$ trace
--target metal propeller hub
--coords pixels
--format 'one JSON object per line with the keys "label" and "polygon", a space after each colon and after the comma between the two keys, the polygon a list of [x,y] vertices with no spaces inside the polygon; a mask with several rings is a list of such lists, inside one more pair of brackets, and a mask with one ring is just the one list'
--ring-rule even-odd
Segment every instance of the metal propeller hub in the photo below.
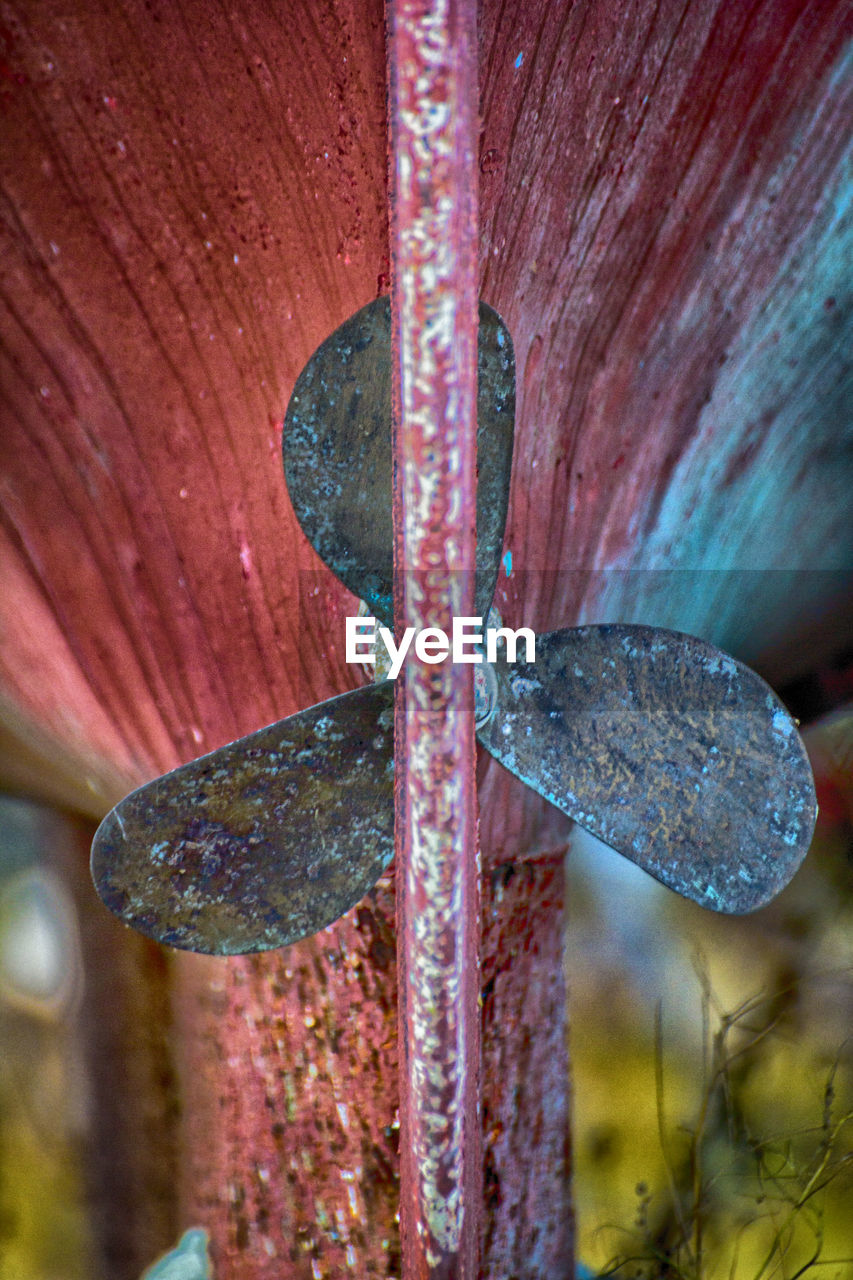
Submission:
{"label": "metal propeller hub", "polygon": [[482,664],[474,667],[475,730],[479,731],[485,727],[495,714],[498,704],[498,685],[494,667],[484,659]]}

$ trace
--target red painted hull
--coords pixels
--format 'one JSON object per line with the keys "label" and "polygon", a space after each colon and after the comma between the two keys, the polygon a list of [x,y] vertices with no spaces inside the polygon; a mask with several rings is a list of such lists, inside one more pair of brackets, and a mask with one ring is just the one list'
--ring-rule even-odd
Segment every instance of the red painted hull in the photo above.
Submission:
{"label": "red painted hull", "polygon": [[[1,89],[4,143],[1,687],[8,742],[3,769],[8,781],[95,817],[133,784],[352,684],[343,656],[344,598],[304,541],[289,505],[280,462],[279,429],[292,384],[316,346],[355,309],[388,287],[384,40],[380,5],[214,7],[203,0],[167,6],[37,2],[7,6]],[[852,85],[841,58],[851,10],[841,1],[616,5],[486,4],[481,12],[480,295],[507,319],[516,347],[519,413],[507,544],[513,568],[496,601],[508,621],[541,629],[606,615],[694,629],[750,658],[838,585],[832,574],[853,562],[836,404],[842,370],[840,182]],[[184,1152],[177,1198],[148,1171],[145,1193],[165,1207],[140,1248],[164,1248],[163,1223],[210,1225],[219,1277],[338,1275],[394,1275],[396,1050],[391,896],[386,886],[334,931],[265,960],[176,963],[174,1064],[182,1073]],[[571,1234],[558,858],[566,833],[559,816],[492,766],[483,767],[481,837],[487,886],[484,955],[486,1275],[569,1275]],[[801,569],[805,602],[765,570]],[[118,927],[100,960],[127,944]],[[712,580],[709,567],[741,572]]]}

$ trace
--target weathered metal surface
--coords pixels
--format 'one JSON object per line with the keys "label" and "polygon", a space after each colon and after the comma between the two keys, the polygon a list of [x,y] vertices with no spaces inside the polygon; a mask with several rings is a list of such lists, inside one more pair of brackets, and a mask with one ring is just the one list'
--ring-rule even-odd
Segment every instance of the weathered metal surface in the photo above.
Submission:
{"label": "weathered metal surface", "polygon": [[496,664],[499,693],[497,714],[479,733],[479,740],[503,765],[586,828],[674,890],[708,908],[735,913],[751,911],[769,900],[789,881],[808,850],[816,815],[814,785],[806,752],[793,721],[773,691],[753,671],[702,640],[654,628],[613,625],[551,632],[537,639],[535,663]]}
{"label": "weathered metal surface", "polygon": [[[371,294],[387,268],[382,5],[290,6],[286,14],[240,0],[226,8],[195,0],[160,5],[80,0],[69,23],[66,0],[9,0],[4,95],[5,327],[0,678],[4,705],[27,714],[4,756],[17,765],[21,738],[38,750],[37,793],[52,796],[60,759],[75,788],[70,801],[101,813],[125,788],[341,688],[347,670],[328,642],[328,616],[299,594],[312,554],[299,533],[275,462],[277,433],[294,379],[320,341]],[[500,580],[502,615],[541,628],[612,616],[699,632],[741,657],[763,653],[769,615],[782,636],[822,602],[821,569],[850,543],[842,410],[849,310],[849,73],[849,0],[765,0],[749,7],[713,0],[685,5],[485,1],[481,17],[481,291],[511,324],[519,371],[518,441],[508,542],[516,565],[578,567],[579,574]],[[255,1076],[247,1021],[266,1027],[267,1078],[274,1081],[277,1050],[303,1064],[296,1091],[337,1052],[300,1029],[281,955],[255,960],[250,990],[226,980],[202,1029],[176,1031],[197,1055],[180,1101],[188,1221],[208,1221],[217,1240],[250,1238],[216,1270],[243,1280],[338,1274],[348,1261],[287,1252],[315,1222],[310,1202],[288,1201],[287,1225],[236,1194],[273,1114]],[[554,842],[555,809],[496,765],[485,770],[483,865],[519,860]],[[289,1126],[268,1164],[272,1200],[305,1183],[330,1214],[351,1214],[337,1156],[334,1100],[316,1096],[310,1174],[300,1163],[309,1144]],[[351,1059],[366,1065],[348,1082],[361,1114],[393,1115],[397,1082],[381,1031],[370,1023]],[[351,990],[316,940],[296,945],[317,1024],[345,1025]],[[690,569],[699,564],[803,569],[800,591],[781,573],[759,573],[717,587],[708,574],[652,594],[636,568]],[[354,1274],[400,1275],[381,1226],[358,1247]],[[363,1018],[391,989],[365,946]],[[541,1280],[524,1244],[494,1279]],[[513,1025],[500,1070],[519,1062],[530,1028]],[[508,923],[499,940],[503,966],[522,943]],[[154,1095],[147,1087],[130,1099],[148,1124]],[[604,565],[609,597],[604,608],[589,567]],[[517,1074],[520,1106],[544,1081]],[[136,1229],[120,1205],[107,1207],[116,1231]],[[238,1126],[220,1098],[244,1100]],[[555,980],[545,955],[537,980]],[[198,961],[176,956],[177,973]]]}
{"label": "weathered metal surface", "polygon": [[[393,536],[390,498],[392,487],[391,413],[391,300],[384,296],[360,309],[319,347],[299,377],[289,403],[282,436],[283,456],[289,494],[302,528],[323,561],[351,591],[365,601],[382,625],[393,626]],[[475,612],[485,618],[493,595],[498,574],[509,495],[515,399],[514,353],[509,332],[495,311],[480,301],[478,341],[477,532]]]}
{"label": "weathered metal surface", "polygon": [[[217,1225],[211,1253],[215,1280],[242,1280],[247,1274],[265,1280],[337,1280],[400,1276],[398,1210],[397,1025],[393,874],[389,872],[334,928],[277,952],[222,960],[185,955],[177,957],[189,979],[178,992],[179,1066],[182,1088],[206,1100],[185,1117],[180,1222]],[[229,1161],[211,1165],[211,1144],[223,1142]]]}
{"label": "weathered metal surface", "polygon": [[[394,484],[394,611],[398,625],[451,630],[452,618],[473,613],[477,482],[477,272],[476,147],[478,126],[476,0],[426,4],[421,0],[397,0],[389,5],[389,111],[391,142],[392,373]],[[475,768],[473,667],[459,664],[430,665],[410,661],[395,704],[395,842],[397,854],[398,980],[401,1052],[401,1237],[404,1280],[476,1280],[482,1218],[479,971],[479,867]]]}
{"label": "weathered metal surface", "polygon": [[483,928],[482,957],[484,1204],[482,1275],[492,1280],[519,1277],[528,1280],[576,1280],[572,1247],[574,1223],[571,1189],[568,1016],[564,955],[564,849],[558,846],[548,853],[525,861],[510,860],[487,871],[483,877]]}
{"label": "weathered metal surface", "polygon": [[[511,773],[672,889],[716,910],[741,912],[763,905],[789,881],[808,849],[816,806],[810,768],[796,726],[773,691],[750,669],[703,640],[656,628],[604,625],[553,632],[538,639],[536,663],[495,664],[497,706],[477,738]],[[113,911],[147,935],[177,947],[226,955],[275,948],[322,929],[360,900],[393,856],[392,684],[347,693],[247,736],[146,785],[124,799],[100,826],[93,846],[92,871],[98,890]]]}
{"label": "weathered metal surface", "polygon": [[178,948],[225,955],[277,948],[312,934],[339,918],[372,887],[393,855],[393,692],[387,683],[353,691],[278,722],[169,773],[127,796],[103,821],[93,843],[91,869],[96,886],[105,903],[127,923],[156,940]]}

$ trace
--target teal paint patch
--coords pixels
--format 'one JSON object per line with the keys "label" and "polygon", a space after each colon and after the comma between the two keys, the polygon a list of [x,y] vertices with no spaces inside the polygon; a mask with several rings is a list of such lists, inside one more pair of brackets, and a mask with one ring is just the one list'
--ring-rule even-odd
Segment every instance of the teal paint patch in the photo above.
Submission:
{"label": "teal paint patch", "polygon": [[508,549],[503,558],[503,563],[507,579],[512,575],[512,551]]}
{"label": "teal paint patch", "polygon": [[[853,435],[849,413],[853,366],[850,355],[853,332],[853,301],[848,266],[853,249],[853,185],[844,175],[832,197],[822,226],[781,265],[764,303],[736,342],[698,423],[695,438],[683,455],[644,551],[646,564],[709,569],[784,569],[795,567],[816,571],[849,568],[853,545],[849,513]],[[797,547],[797,566],[791,565],[791,547]]]}
{"label": "teal paint patch", "polygon": [[208,1235],[203,1228],[191,1228],[184,1233],[175,1249],[164,1255],[142,1274],[141,1280],[214,1280],[210,1262],[207,1251]]}
{"label": "teal paint patch", "polygon": [[[848,264],[853,253],[853,152],[841,160],[809,229],[793,243],[729,348],[652,522],[633,552],[617,558],[601,570],[601,590],[589,593],[579,621],[629,621],[693,631],[750,663],[847,588],[853,568],[853,523],[850,519],[850,495],[853,490],[853,426],[849,407],[853,393],[853,295]],[[843,59],[835,77],[849,76],[853,59]],[[646,525],[648,506],[636,515],[637,528]]]}

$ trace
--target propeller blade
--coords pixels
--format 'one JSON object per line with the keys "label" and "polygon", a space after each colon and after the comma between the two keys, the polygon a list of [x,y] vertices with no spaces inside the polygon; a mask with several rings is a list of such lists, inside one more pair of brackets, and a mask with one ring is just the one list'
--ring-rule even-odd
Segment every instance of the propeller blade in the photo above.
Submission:
{"label": "propeller blade", "polygon": [[669,887],[704,906],[729,913],[744,913],[763,905],[790,880],[808,850],[816,817],[814,785],[806,752],[793,720],[769,686],[747,667],[699,638],[645,626],[603,625],[555,631],[536,638],[536,662],[507,664],[505,650],[494,667],[497,680],[496,713],[477,734],[482,744],[501,764],[584,827]]}
{"label": "propeller blade", "polygon": [[115,914],[147,936],[174,947],[215,954],[237,954],[280,947],[324,929],[362,898],[393,857],[393,685],[385,682],[355,690],[293,715],[166,774],[128,795],[104,818],[93,841],[91,871],[100,896]]}
{"label": "propeller blade", "polygon": [[[366,602],[381,624],[393,627],[391,388],[391,301],[383,296],[356,312],[318,348],[298,378],[287,409],[283,433],[283,460],[290,498],[302,528],[323,561],[350,590]],[[514,352],[509,332],[497,313],[481,301],[479,307],[478,378],[478,459],[476,612],[485,619],[492,600],[498,573],[508,502],[512,455],[515,391]]]}

